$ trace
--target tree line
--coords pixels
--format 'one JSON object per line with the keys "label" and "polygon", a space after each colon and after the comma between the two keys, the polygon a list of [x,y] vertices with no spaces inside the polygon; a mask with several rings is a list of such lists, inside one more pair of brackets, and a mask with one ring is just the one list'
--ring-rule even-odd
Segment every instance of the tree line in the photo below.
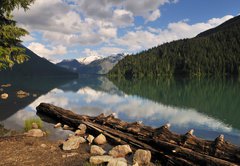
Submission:
{"label": "tree line", "polygon": [[239,75],[240,71],[240,17],[236,17],[238,18],[234,18],[236,24],[232,24],[232,20],[230,26],[223,26],[226,28],[219,28],[213,29],[207,33],[196,37],[191,39],[186,39],[175,41],[158,46],[134,55],[130,55],[125,58],[121,61],[110,71],[109,76],[111,77],[115,77],[136,78],[148,76],[148,77],[169,76],[183,75],[192,77],[196,76],[198,77],[216,75],[220,76],[227,75]]}

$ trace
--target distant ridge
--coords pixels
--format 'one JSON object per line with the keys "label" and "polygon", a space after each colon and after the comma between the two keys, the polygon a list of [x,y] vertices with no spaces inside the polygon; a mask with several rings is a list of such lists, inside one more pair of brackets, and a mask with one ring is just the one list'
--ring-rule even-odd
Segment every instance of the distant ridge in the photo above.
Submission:
{"label": "distant ridge", "polygon": [[66,69],[59,67],[56,65],[43,58],[40,57],[36,54],[27,48],[24,49],[26,49],[26,53],[29,57],[29,60],[25,62],[22,64],[17,64],[13,66],[13,68],[1,71],[0,72],[0,76],[6,75],[7,76],[64,76],[75,77],[79,76],[75,73]]}

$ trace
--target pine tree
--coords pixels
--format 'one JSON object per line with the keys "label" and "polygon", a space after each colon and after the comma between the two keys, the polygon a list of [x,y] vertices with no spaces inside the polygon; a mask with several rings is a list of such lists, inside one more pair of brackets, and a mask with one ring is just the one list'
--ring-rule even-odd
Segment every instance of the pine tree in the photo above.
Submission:
{"label": "pine tree", "polygon": [[14,20],[13,19],[12,11],[17,8],[22,8],[26,11],[28,9],[29,9],[30,4],[34,2],[34,0],[0,0],[0,70],[5,69],[11,67],[16,63],[20,64],[21,63],[22,63],[28,59],[27,55],[25,55],[25,49],[21,46],[21,42],[20,38],[23,36],[27,35],[28,33],[25,29],[21,28],[16,25],[16,21]]}

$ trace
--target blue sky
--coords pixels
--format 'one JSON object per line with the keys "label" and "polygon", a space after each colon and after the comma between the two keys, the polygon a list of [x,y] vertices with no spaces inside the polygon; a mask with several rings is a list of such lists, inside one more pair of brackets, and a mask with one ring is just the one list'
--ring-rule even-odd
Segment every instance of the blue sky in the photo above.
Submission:
{"label": "blue sky", "polygon": [[22,10],[14,11],[14,15],[19,25],[27,29],[31,34],[23,38],[24,45],[42,57],[44,57],[53,62],[57,62],[63,59],[80,59],[84,57],[95,56],[100,56],[105,57],[113,54],[122,53],[134,53],[174,40],[185,38],[190,38],[195,36],[201,32],[214,27],[233,17],[238,15],[240,12],[239,8],[240,4],[240,0],[53,0],[49,1],[45,0],[37,0],[26,13]]}

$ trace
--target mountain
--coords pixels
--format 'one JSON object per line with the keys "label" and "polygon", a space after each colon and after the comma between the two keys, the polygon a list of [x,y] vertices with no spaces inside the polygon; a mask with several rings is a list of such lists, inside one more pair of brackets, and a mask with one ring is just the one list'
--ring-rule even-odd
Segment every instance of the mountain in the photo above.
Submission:
{"label": "mountain", "polygon": [[186,39],[175,41],[158,46],[142,52],[132,56],[127,56],[122,60],[110,71],[109,76],[113,77],[138,78],[147,76],[150,77],[156,77],[165,75],[170,76],[199,76],[207,76],[216,75],[220,76],[227,75],[239,75],[240,71],[240,16],[238,16],[229,20],[217,27],[201,33],[192,39]]}
{"label": "mountain", "polygon": [[103,58],[101,56],[93,55],[91,56],[90,56],[83,58],[79,58],[78,61],[83,64],[87,65],[94,61],[101,59]]}
{"label": "mountain", "polygon": [[75,60],[64,60],[56,65],[58,65],[58,66],[77,72],[81,74],[107,74],[118,62],[119,61],[125,57],[125,55],[123,54],[119,54],[115,55],[112,55],[108,57],[92,61],[91,63],[87,64],[80,63],[80,62],[74,59]]}
{"label": "mountain", "polygon": [[30,59],[22,64],[17,64],[13,66],[13,68],[2,71],[0,71],[0,75],[2,76],[6,75],[7,76],[11,75],[12,76],[66,76],[73,77],[71,76],[77,77],[77,74],[70,71],[66,69],[59,67],[45,59],[40,57],[36,54],[27,48],[25,48],[26,50],[26,55],[28,55]]}

